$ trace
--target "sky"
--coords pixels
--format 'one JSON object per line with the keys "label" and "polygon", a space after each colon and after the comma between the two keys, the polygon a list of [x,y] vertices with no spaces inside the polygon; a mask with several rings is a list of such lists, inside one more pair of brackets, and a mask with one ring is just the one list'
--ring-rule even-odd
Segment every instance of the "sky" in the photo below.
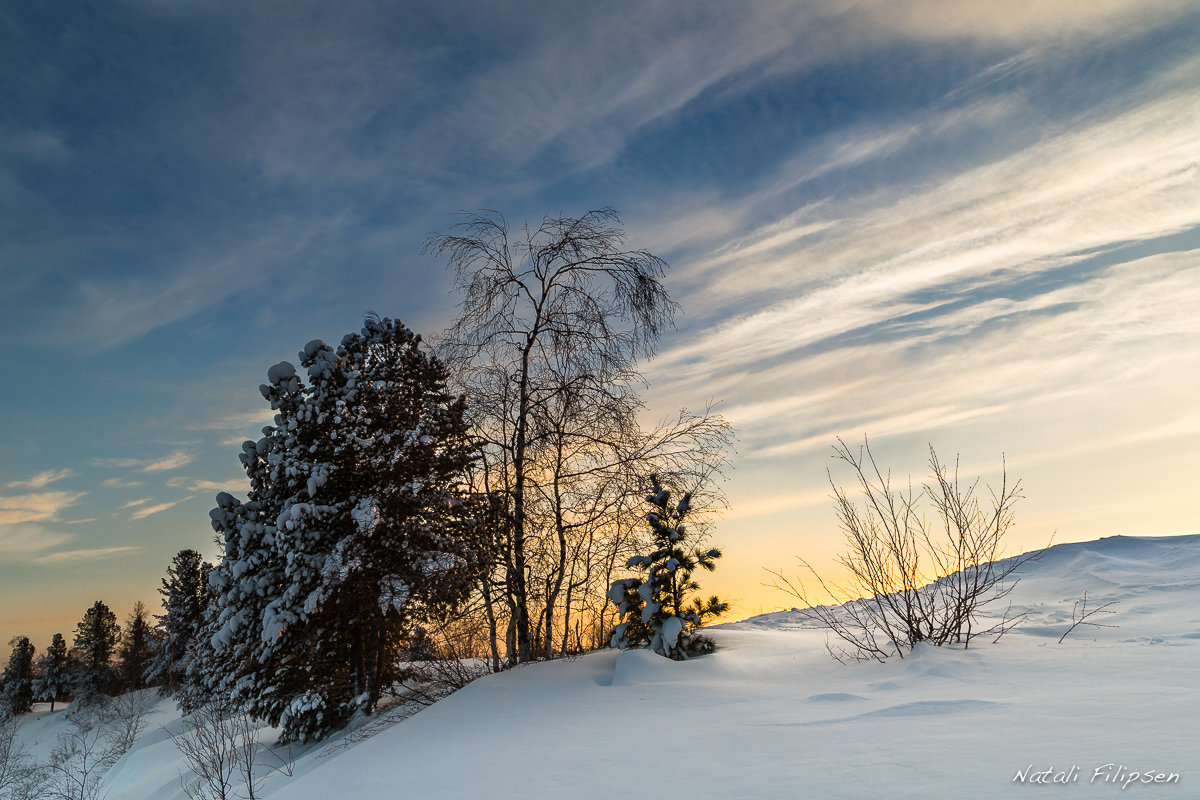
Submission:
{"label": "sky", "polygon": [[1011,551],[1105,536],[1196,534],[1200,523],[1200,8],[1188,0],[685,2],[213,2],[117,0],[104,4],[5,3],[0,8],[0,332],[6,347],[0,396],[0,639],[29,634],[40,649],[101,598],[123,619],[137,599],[156,609],[159,578],[181,547],[217,555],[207,515],[217,491],[246,492],[236,453],[271,417],[257,390],[268,368],[315,338],[337,341],[372,310],[433,335],[453,320],[456,301],[444,264],[420,251],[429,234],[448,231],[462,210],[496,209],[516,223],[612,205],[621,212],[631,244],[670,261],[666,284],[682,313],[644,368],[650,416],[716,403],[740,438],[725,487],[731,506],[712,534],[727,555],[704,585],[734,600],[737,617],[791,605],[764,570],[793,570],[798,556],[827,569],[842,544],[829,488],[854,479],[830,457],[838,436],[856,445],[866,435],[879,462],[902,482],[927,479],[929,447],[983,484],[1022,480]]}

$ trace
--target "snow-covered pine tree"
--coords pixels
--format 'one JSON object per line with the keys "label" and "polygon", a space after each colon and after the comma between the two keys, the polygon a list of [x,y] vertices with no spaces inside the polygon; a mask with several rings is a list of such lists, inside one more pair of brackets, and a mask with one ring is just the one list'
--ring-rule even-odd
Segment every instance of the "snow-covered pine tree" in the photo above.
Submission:
{"label": "snow-covered pine tree", "polygon": [[101,695],[113,690],[114,676],[110,663],[115,654],[121,631],[116,616],[103,602],[98,600],[85,613],[83,618],[77,625],[74,639],[75,651],[75,662],[71,683],[71,690],[77,703],[86,704],[97,701]]}
{"label": "snow-covered pine tree", "polygon": [[259,387],[277,412],[274,425],[263,428],[263,437],[256,442],[244,441],[239,458],[251,485],[246,503],[223,491],[216,496],[217,505],[209,514],[214,529],[224,545],[223,559],[208,573],[207,583],[212,602],[205,608],[204,625],[196,642],[194,655],[187,667],[187,679],[176,695],[183,710],[191,712],[212,700],[251,707],[257,699],[256,715],[262,718],[278,717],[283,709],[260,707],[267,699],[263,675],[280,678],[284,667],[271,659],[277,643],[272,628],[264,639],[264,617],[267,606],[284,586],[284,556],[275,546],[276,521],[286,495],[304,483],[283,466],[284,442],[301,401],[301,384],[293,366],[284,362],[268,370],[269,384]]}
{"label": "snow-covered pine tree", "polygon": [[34,695],[36,699],[50,702],[50,711],[53,712],[55,703],[59,697],[67,694],[70,684],[69,669],[70,665],[67,645],[61,633],[55,633],[48,648],[39,659],[36,666],[38,675],[34,683]]}
{"label": "snow-covered pine tree", "polygon": [[212,565],[205,562],[199,552],[185,548],[174,556],[159,590],[165,614],[156,617],[156,643],[144,676],[146,685],[158,686],[164,695],[173,695],[186,681],[187,667],[194,655],[195,642],[204,624],[205,612],[211,601],[207,580]]}
{"label": "snow-covered pine tree", "polygon": [[471,503],[461,482],[474,453],[463,419],[463,400],[447,393],[445,366],[421,347],[420,337],[393,320],[370,317],[361,332],[347,335],[336,350],[321,341],[310,342],[299,355],[309,381],[305,383],[287,362],[272,366],[261,392],[278,414],[259,442],[243,444],[242,462],[252,485],[245,504],[222,492],[210,516],[225,545],[225,556],[209,578],[217,599],[209,621],[208,645],[188,673],[204,680],[208,692],[232,697],[254,714],[281,728],[283,740],[318,738],[360,710],[371,712],[384,688],[397,677],[397,652],[405,632],[426,612],[451,607],[465,597],[481,559]]}
{"label": "snow-covered pine tree", "polygon": [[0,694],[0,698],[12,714],[21,715],[31,711],[34,698],[33,684],[34,678],[33,661],[36,650],[27,636],[18,636],[11,640],[10,644],[13,648],[7,664],[0,679],[4,686]]}
{"label": "snow-covered pine tree", "polygon": [[636,577],[614,581],[608,593],[608,599],[617,606],[621,616],[612,634],[611,646],[619,648],[645,647],[677,661],[713,651],[713,640],[696,632],[706,619],[718,616],[729,608],[714,595],[705,601],[691,595],[701,587],[692,575],[698,567],[712,572],[721,553],[717,548],[693,547],[684,520],[690,510],[691,493],[684,494],[680,501],[672,507],[670,492],[661,486],[656,476],[651,475],[652,493],[646,498],[655,508],[645,516],[651,528],[653,548],[650,554],[630,557],[627,568],[645,568],[645,578]]}

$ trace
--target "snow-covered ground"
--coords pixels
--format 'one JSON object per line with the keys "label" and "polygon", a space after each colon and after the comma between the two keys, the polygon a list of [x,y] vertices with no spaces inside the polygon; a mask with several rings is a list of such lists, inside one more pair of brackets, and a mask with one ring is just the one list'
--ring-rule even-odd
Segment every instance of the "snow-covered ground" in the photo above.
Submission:
{"label": "snow-covered ground", "polygon": [[[291,776],[277,770],[264,778],[261,796],[274,800],[436,798],[610,798],[623,796],[713,798],[928,798],[1200,796],[1200,537],[1120,538],[1056,546],[1027,566],[1011,601],[1029,620],[998,643],[963,649],[922,647],[903,660],[838,664],[825,651],[825,634],[808,628],[795,612],[779,612],[711,629],[721,649],[714,655],[678,664],[643,651],[594,653],[575,660],[537,664],[484,678],[398,724],[352,744],[338,737],[297,752]],[[164,703],[146,734],[105,779],[109,800],[172,800],[183,797],[177,777],[184,766],[165,730],[179,725],[178,716]],[[1118,601],[1101,621],[1117,628],[1079,628],[1060,645],[1075,601],[1087,590],[1090,605]],[[44,751],[63,719],[42,712],[26,720],[23,732],[34,749]]]}

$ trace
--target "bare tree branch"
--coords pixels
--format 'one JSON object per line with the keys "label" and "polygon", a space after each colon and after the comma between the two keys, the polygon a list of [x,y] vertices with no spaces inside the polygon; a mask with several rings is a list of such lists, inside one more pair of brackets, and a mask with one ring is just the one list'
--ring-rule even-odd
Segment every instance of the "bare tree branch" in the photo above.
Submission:
{"label": "bare tree branch", "polygon": [[1087,592],[1086,589],[1081,600],[1075,602],[1072,612],[1072,624],[1062,635],[1058,641],[1060,644],[1077,628],[1081,626],[1089,626],[1099,628],[1116,628],[1120,626],[1089,621],[1092,616],[1099,614],[1113,614],[1117,612],[1108,610],[1110,606],[1116,605],[1119,601],[1111,601],[1089,610],[1087,606]]}

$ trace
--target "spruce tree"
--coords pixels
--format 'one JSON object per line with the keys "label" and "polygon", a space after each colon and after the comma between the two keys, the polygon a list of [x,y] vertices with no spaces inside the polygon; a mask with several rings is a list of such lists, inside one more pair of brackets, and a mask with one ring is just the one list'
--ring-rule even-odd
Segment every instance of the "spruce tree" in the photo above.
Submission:
{"label": "spruce tree", "polygon": [[347,335],[336,349],[321,341],[310,342],[299,355],[307,382],[286,362],[273,366],[260,390],[277,414],[260,441],[244,443],[241,460],[251,484],[245,503],[221,492],[210,515],[226,549],[209,582],[216,595],[199,657],[189,670],[209,695],[231,696],[254,714],[282,728],[284,740],[318,738],[360,710],[370,713],[386,687],[397,678],[397,657],[406,634],[424,614],[452,607],[466,596],[481,561],[472,503],[462,484],[473,451],[463,419],[464,401],[446,391],[446,367],[422,347],[420,337],[393,320],[370,317],[361,332]]}
{"label": "spruce tree", "polygon": [[150,627],[145,607],[141,601],[136,601],[132,611],[126,622],[125,630],[120,643],[119,652],[120,665],[118,670],[121,683],[126,691],[135,691],[146,687],[145,674],[153,653],[154,634]]}
{"label": "spruce tree", "polygon": [[684,521],[690,511],[691,493],[685,494],[677,504],[672,505],[670,492],[661,486],[656,476],[651,475],[652,493],[646,499],[655,508],[645,516],[651,528],[653,548],[649,554],[630,557],[626,567],[646,569],[645,578],[637,577],[614,581],[607,596],[619,609],[621,620],[612,633],[611,646],[620,648],[644,647],[675,660],[681,660],[713,650],[712,640],[695,632],[708,618],[720,616],[729,606],[713,595],[706,601],[691,594],[701,587],[693,576],[696,569],[714,570],[721,553],[719,549],[694,546]]}
{"label": "spruce tree", "polygon": [[50,711],[53,712],[56,700],[68,692],[70,684],[69,668],[70,664],[67,645],[61,633],[56,633],[47,649],[37,662],[38,677],[35,681],[34,692],[36,698],[50,702]]}
{"label": "spruce tree", "polygon": [[76,662],[72,684],[72,691],[77,701],[85,704],[97,701],[102,694],[111,692],[114,688],[114,675],[111,665],[121,634],[116,615],[99,599],[85,613],[83,618],[77,625],[74,641]]}
{"label": "spruce tree", "polygon": [[191,549],[183,549],[174,556],[159,591],[165,613],[157,618],[154,652],[145,670],[145,685],[158,685],[163,694],[172,695],[181,689],[186,681],[187,667],[194,657],[196,640],[204,624],[204,616],[212,597],[208,587],[208,575],[213,566],[204,561],[200,553]]}
{"label": "spruce tree", "polygon": [[0,697],[13,715],[25,714],[31,711],[34,698],[33,685],[33,662],[35,648],[26,636],[18,636],[11,640],[10,644],[13,648],[11,655],[0,679],[3,683],[3,689]]}

